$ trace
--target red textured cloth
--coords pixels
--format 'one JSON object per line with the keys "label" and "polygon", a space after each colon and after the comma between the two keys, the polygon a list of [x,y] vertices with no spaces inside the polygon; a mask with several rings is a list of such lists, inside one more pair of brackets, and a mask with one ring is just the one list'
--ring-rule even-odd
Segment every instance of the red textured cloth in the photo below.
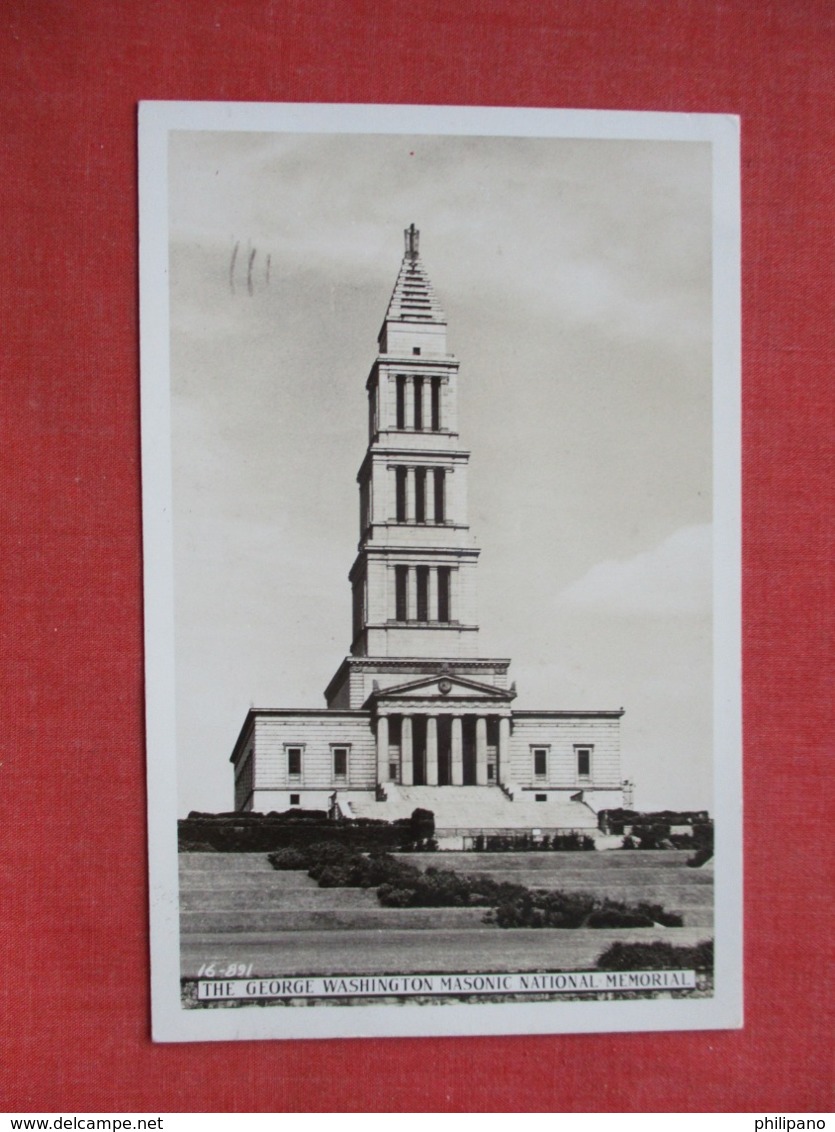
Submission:
{"label": "red textured cloth", "polygon": [[[832,527],[833,116],[835,8],[825,0],[544,0],[528,4],[494,0],[253,0],[90,3],[83,0],[7,0],[0,17],[3,390],[2,720],[3,896],[10,908],[0,993],[7,1027],[0,1105],[7,1111],[416,1110],[818,1110],[832,1107],[832,1013],[825,987],[833,933],[826,800],[832,775],[832,724],[829,685]],[[136,104],[139,99],[434,103],[723,112],[742,116],[746,895],[746,1027],[739,1032],[153,1046],[149,1039],[145,835],[137,318]]]}

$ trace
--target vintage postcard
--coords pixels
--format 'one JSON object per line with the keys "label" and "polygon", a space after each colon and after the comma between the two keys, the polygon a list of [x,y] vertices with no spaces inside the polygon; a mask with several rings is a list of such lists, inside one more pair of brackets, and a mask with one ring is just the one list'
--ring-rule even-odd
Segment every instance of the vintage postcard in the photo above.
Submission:
{"label": "vintage postcard", "polygon": [[143,103],[140,113],[141,346],[153,1027],[156,1040],[702,1029],[741,1026],[740,393],[738,120],[729,116],[472,108],[182,103]]}

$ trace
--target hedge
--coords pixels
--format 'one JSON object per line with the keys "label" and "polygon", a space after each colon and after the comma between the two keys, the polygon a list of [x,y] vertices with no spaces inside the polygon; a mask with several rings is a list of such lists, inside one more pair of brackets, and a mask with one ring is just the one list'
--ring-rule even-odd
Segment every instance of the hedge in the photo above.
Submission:
{"label": "hedge", "polygon": [[497,881],[483,874],[459,874],[453,870],[430,867],[424,870],[378,851],[363,855],[349,847],[322,842],[303,849],[284,849],[269,855],[268,859],[275,869],[304,869],[323,887],[376,887],[378,901],[386,907],[485,907],[485,921],[503,928],[577,928],[650,927],[657,923],[667,926],[681,926],[682,918],[658,905],[643,902],[633,905],[590,894],[528,889],[525,885]]}
{"label": "hedge", "polygon": [[178,846],[180,852],[268,852],[288,848],[303,849],[312,845],[329,842],[350,846],[357,851],[384,850],[424,850],[436,847],[432,837],[434,830],[434,816],[431,811],[416,809],[410,818],[390,822],[376,819],[357,819],[349,821],[329,820],[325,811],[306,811],[294,809],[281,813],[252,813],[206,814],[193,812],[185,819],[178,820]]}
{"label": "hedge", "polygon": [[662,941],[639,943],[614,942],[597,959],[597,967],[602,970],[631,971],[670,969],[694,969],[699,972],[712,973],[714,964],[714,940],[706,940],[692,947],[675,945]]}

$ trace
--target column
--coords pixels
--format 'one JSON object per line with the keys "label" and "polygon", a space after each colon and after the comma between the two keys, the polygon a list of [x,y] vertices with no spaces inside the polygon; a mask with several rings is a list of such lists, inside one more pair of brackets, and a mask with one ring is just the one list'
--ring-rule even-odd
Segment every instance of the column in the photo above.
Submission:
{"label": "column", "polygon": [[502,716],[499,720],[498,747],[498,780],[502,785],[506,785],[511,781],[509,744],[510,734],[510,717]]}
{"label": "column", "polygon": [[451,732],[451,779],[453,785],[463,785],[463,741],[462,718],[455,715],[452,719]]}
{"label": "column", "polygon": [[452,391],[450,385],[449,378],[445,377],[441,379],[440,397],[441,419],[441,426],[443,430],[453,432],[455,431],[452,401]]}
{"label": "column", "polygon": [[426,431],[431,431],[432,414],[431,383],[431,378],[427,376],[423,378],[421,389],[422,399],[422,428]]}
{"label": "column", "polygon": [[409,430],[413,430],[415,425],[414,414],[414,381],[412,376],[407,375],[405,379],[404,394],[405,401],[404,406],[405,413],[404,420],[405,429]]}
{"label": "column", "polygon": [[478,716],[476,720],[476,785],[487,785],[487,719],[483,716]]}
{"label": "column", "polygon": [[407,620],[412,621],[417,621],[417,587],[416,570],[414,566],[407,566]]}
{"label": "column", "polygon": [[403,716],[401,726],[401,784],[408,786],[413,785],[413,752],[412,729],[412,718],[408,716]]}
{"label": "column", "polygon": [[426,779],[427,785],[438,785],[438,752],[437,729],[437,717],[429,716],[426,722]]}
{"label": "column", "polygon": [[389,723],[387,715],[380,715],[377,721],[377,783],[383,785],[389,780]]}
{"label": "column", "polygon": [[430,566],[428,578],[428,618],[430,622],[437,622],[439,618],[438,611],[438,571],[436,566]]}
{"label": "column", "polygon": [[408,467],[406,470],[406,523],[415,523],[416,507],[415,467]]}
{"label": "column", "polygon": [[426,470],[426,478],[425,482],[426,488],[425,511],[426,515],[426,522],[429,524],[435,524],[437,520],[435,508],[435,469],[429,466]]}

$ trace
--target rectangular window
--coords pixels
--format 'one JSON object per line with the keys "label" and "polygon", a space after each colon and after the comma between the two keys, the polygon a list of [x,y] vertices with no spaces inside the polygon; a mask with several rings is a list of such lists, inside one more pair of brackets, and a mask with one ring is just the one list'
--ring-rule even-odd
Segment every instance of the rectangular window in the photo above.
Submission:
{"label": "rectangular window", "polygon": [[432,431],[440,431],[440,394],[441,378],[432,378],[431,383],[431,427]]}
{"label": "rectangular window", "polygon": [[301,776],[302,754],[303,748],[299,746],[291,746],[286,748],[287,754],[287,761],[288,775],[292,778],[297,778]]}
{"label": "rectangular window", "polygon": [[398,621],[407,621],[407,588],[408,566],[403,565],[395,566],[395,619]]}
{"label": "rectangular window", "polygon": [[591,761],[592,747],[576,747],[577,767],[577,772],[578,778],[589,778],[591,774]]}
{"label": "rectangular window", "polygon": [[290,806],[296,806],[300,805],[300,794],[290,794],[290,800],[289,802]]}
{"label": "rectangular window", "polygon": [[423,379],[419,377],[413,378],[414,396],[414,426],[416,430],[423,430],[422,394]]}
{"label": "rectangular window", "polygon": [[450,578],[451,568],[442,566],[437,569],[438,577],[438,620],[441,622],[450,622],[451,618],[450,583]]}
{"label": "rectangular window", "polygon": [[435,522],[440,524],[445,522],[445,474],[444,469],[434,469],[434,504]]}
{"label": "rectangular window", "polygon": [[535,794],[535,802],[547,802],[547,794]]}
{"label": "rectangular window", "polygon": [[396,378],[396,426],[398,430],[405,429],[405,410],[406,388],[406,379],[404,375],[398,375]]}
{"label": "rectangular window", "polygon": [[415,355],[419,356],[421,353],[421,348],[419,347],[413,347],[412,350],[413,355]]}
{"label": "rectangular window", "polygon": [[541,779],[547,777],[548,748],[544,747],[535,747],[533,751],[534,777]]}
{"label": "rectangular window", "polygon": [[396,782],[397,778],[398,770],[398,764],[395,762],[390,762],[389,765],[389,781]]}
{"label": "rectangular window", "polygon": [[336,746],[332,748],[333,756],[333,770],[334,778],[347,778],[348,758],[349,747],[344,746]]}
{"label": "rectangular window", "polygon": [[429,600],[428,596],[429,568],[426,566],[417,566],[416,571],[417,595],[417,617],[418,621],[426,622],[429,618]]}
{"label": "rectangular window", "polygon": [[407,515],[407,470],[404,466],[395,468],[396,492],[396,522],[405,524]]}
{"label": "rectangular window", "polygon": [[426,523],[426,486],[427,470],[424,468],[415,468],[415,519],[417,523]]}
{"label": "rectangular window", "polygon": [[487,763],[487,777],[488,781],[495,781],[495,772],[496,768],[494,763]]}
{"label": "rectangular window", "polygon": [[365,588],[365,579],[361,578],[354,581],[352,594],[353,620],[353,635],[354,639],[361,633],[364,626],[365,614],[364,604]]}

